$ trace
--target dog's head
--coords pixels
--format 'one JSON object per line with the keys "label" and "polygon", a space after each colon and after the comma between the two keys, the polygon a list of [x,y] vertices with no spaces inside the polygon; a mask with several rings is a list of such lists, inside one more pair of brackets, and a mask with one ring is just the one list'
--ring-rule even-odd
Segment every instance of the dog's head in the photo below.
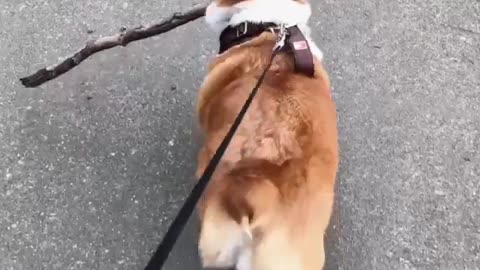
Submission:
{"label": "dog's head", "polygon": [[208,6],[206,14],[206,20],[210,27],[218,33],[225,29],[228,26],[234,26],[244,22],[248,22],[259,23],[263,22],[290,25],[306,25],[311,14],[311,8],[309,4],[306,0],[216,0]]}

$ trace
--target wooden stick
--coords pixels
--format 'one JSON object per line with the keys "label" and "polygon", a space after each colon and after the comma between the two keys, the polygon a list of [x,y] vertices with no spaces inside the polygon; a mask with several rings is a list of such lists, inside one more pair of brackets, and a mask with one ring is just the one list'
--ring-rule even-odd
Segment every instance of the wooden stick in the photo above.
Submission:
{"label": "wooden stick", "polygon": [[100,38],[96,40],[90,41],[80,50],[71,56],[54,65],[38,70],[37,72],[29,76],[20,79],[21,83],[26,87],[31,88],[39,86],[46,82],[56,78],[72,69],[95,53],[118,46],[125,46],[131,42],[144,39],[167,32],[175,28],[195,20],[204,16],[206,8],[205,6],[201,6],[182,13],[176,13],[157,24],[139,27],[125,30],[115,35]]}

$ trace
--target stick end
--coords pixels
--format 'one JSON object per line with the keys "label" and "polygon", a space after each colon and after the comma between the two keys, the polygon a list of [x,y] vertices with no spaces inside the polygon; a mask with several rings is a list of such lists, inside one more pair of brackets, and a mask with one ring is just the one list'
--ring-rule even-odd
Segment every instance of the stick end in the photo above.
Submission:
{"label": "stick end", "polygon": [[19,80],[24,87],[29,88],[34,88],[39,86],[45,82],[48,81],[48,71],[45,69],[43,69],[38,71],[34,74],[26,77],[20,78]]}

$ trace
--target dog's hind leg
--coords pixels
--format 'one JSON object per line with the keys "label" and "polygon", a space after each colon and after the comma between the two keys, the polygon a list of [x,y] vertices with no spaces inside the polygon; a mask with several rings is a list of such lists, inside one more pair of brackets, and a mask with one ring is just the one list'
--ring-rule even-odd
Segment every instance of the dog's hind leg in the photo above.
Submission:
{"label": "dog's hind leg", "polygon": [[199,245],[199,252],[203,267],[210,268],[217,268],[227,269],[235,267],[239,258],[243,253],[245,248],[249,246],[251,241],[250,237],[241,224],[239,224],[228,216],[219,206],[214,203],[210,203],[206,208],[202,218]]}

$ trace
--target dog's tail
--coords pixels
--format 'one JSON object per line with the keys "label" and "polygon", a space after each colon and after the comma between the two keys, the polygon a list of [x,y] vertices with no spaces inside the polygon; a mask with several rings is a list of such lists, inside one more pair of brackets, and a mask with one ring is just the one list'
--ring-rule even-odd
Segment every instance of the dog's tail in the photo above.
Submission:
{"label": "dog's tail", "polygon": [[[323,265],[324,261],[323,240],[322,221],[326,219],[319,216],[330,214],[322,208],[328,208],[329,198],[312,203],[313,198],[304,195],[300,187],[305,185],[305,177],[299,170],[295,160],[289,160],[280,166],[264,161],[258,161],[244,162],[231,171],[227,179],[230,183],[222,193],[222,205],[229,218],[233,219],[236,225],[236,230],[243,240],[238,246],[235,263],[238,270],[289,270],[322,269],[306,267]],[[304,234],[308,235],[308,237],[299,236]]]}

